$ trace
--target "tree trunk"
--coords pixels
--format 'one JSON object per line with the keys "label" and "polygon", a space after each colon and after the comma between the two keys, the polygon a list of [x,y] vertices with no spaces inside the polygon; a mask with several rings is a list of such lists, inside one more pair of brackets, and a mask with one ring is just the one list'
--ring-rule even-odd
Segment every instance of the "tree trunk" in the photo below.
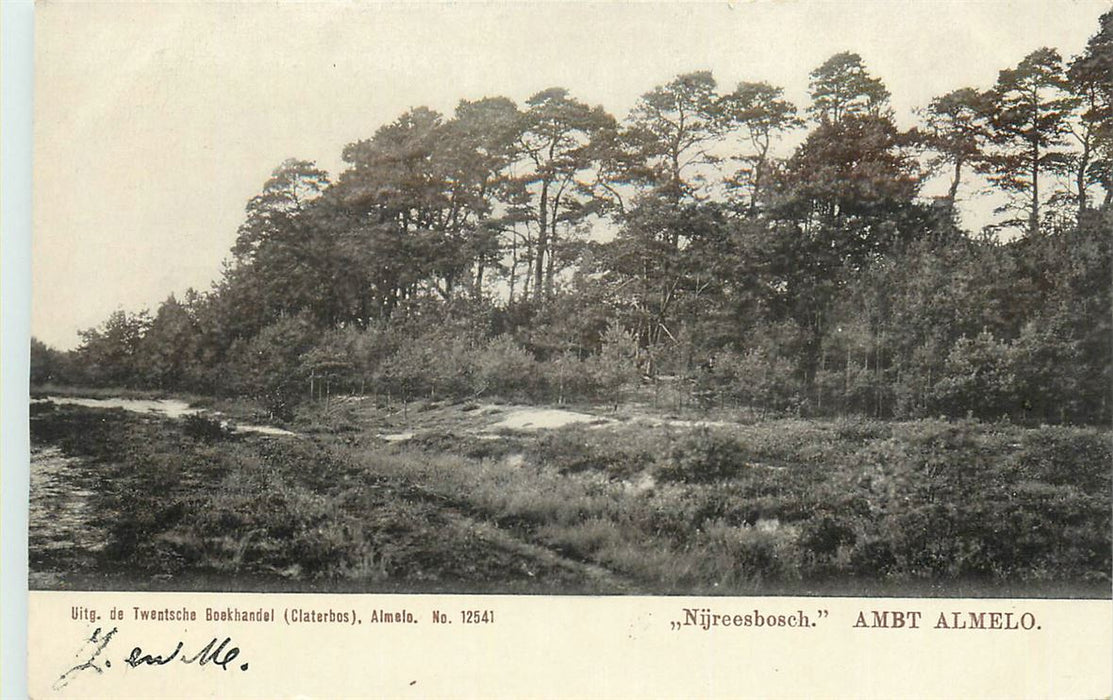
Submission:
{"label": "tree trunk", "polygon": [[518,263],[519,265],[517,246],[517,236],[512,234],[511,239],[511,263],[509,273],[509,283],[508,303],[512,305],[514,301],[516,287]]}
{"label": "tree trunk", "polygon": [[557,243],[557,219],[555,209],[556,204],[554,202],[554,210],[547,245],[549,254],[546,263],[545,286],[545,295],[546,299],[553,299],[555,268],[555,250]]}
{"label": "tree trunk", "polygon": [[1088,134],[1087,138],[1083,140],[1083,146],[1076,173],[1077,199],[1078,212],[1076,213],[1080,222],[1088,206],[1088,196],[1086,180],[1086,174],[1088,169],[1090,157],[1090,139]]}
{"label": "tree trunk", "polygon": [[549,181],[543,181],[541,191],[539,209],[539,231],[535,253],[533,282],[534,286],[534,297],[539,306],[543,303],[544,286],[544,276],[548,239],[549,204],[548,199]]}
{"label": "tree trunk", "polygon": [[1038,143],[1033,143],[1031,172],[1032,178],[1032,197],[1029,221],[1029,235],[1033,237],[1038,235],[1039,231],[1039,211],[1040,207],[1039,192],[1039,147]]}
{"label": "tree trunk", "polygon": [[957,158],[955,162],[954,169],[946,200],[949,212],[953,213],[955,211],[957,196],[957,191],[960,185],[961,177],[961,171],[963,164],[963,158]]}
{"label": "tree trunk", "polygon": [[763,177],[763,173],[766,157],[766,150],[763,150],[755,164],[753,180],[751,192],[749,212],[751,217],[756,217],[758,211],[759,193]]}

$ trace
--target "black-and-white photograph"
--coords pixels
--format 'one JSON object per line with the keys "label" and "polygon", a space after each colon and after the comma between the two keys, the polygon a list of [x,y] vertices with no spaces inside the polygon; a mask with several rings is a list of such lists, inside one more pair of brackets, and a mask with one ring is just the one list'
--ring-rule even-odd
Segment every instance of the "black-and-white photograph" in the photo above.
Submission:
{"label": "black-and-white photograph", "polygon": [[463,3],[369,4],[176,4],[42,3],[37,14],[30,427],[29,587],[36,590],[651,595],[1109,598],[1113,554],[1113,12],[1106,1],[1047,2]]}

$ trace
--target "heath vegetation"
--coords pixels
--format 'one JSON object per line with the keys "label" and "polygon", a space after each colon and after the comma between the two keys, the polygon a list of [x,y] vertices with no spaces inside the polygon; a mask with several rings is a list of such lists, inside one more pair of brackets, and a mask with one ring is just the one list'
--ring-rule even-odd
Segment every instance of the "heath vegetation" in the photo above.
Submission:
{"label": "heath vegetation", "polygon": [[[32,340],[32,382],[35,395],[181,396],[211,412],[178,420],[40,403],[31,422],[35,449],[59,448],[69,461],[54,464],[91,492],[89,522],[109,545],[92,553],[32,547],[32,570],[66,581],[141,574],[154,587],[209,580],[244,586],[675,592],[771,592],[845,587],[853,590],[1108,589],[1110,574],[1110,421],[1113,417],[1113,16],[1107,12],[1078,56],[1040,47],[985,86],[962,86],[923,105],[913,125],[898,125],[885,84],[855,52],[837,53],[809,74],[809,104],[793,105],[780,87],[755,81],[722,87],[708,71],[682,74],[647,91],[623,119],[558,87],[539,91],[522,104],[501,96],[461,101],[452,115],[417,106],[343,149],[344,170],[335,176],[297,158],[282,163],[251,200],[224,272],[209,291],[171,296],[153,311],[117,311],[65,353]],[[497,414],[525,406],[579,410],[576,425],[497,426]],[[211,411],[293,430],[298,436],[246,435],[218,419]],[[987,227],[968,230],[969,198],[977,190],[1000,204]]]}

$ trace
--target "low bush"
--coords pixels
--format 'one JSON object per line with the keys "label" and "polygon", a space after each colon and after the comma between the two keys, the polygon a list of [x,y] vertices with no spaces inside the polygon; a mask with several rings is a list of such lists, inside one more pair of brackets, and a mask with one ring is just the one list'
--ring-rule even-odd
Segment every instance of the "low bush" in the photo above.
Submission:
{"label": "low bush", "polygon": [[973,580],[991,590],[1050,584],[1106,591],[1113,565],[1110,436],[1093,428],[1032,429],[1004,424],[923,420],[905,423],[826,423],[786,420],[732,427],[650,427],[641,422],[593,428],[580,425],[492,440],[461,430],[420,429],[412,440],[388,445],[324,433],[301,439],[251,437],[217,442],[212,419],[171,422],[154,417],[62,405],[32,417],[32,441],[80,458],[73,482],[93,493],[90,510],[109,522],[110,544],[89,566],[168,576],[186,571],[411,586],[434,582],[459,591],[475,584],[488,591],[539,590],[538,586],[655,593],[764,593],[849,584],[858,593],[924,586],[947,593]]}
{"label": "low bush", "polygon": [[656,475],[660,480],[690,483],[703,483],[729,479],[739,474],[747,465],[747,452],[737,439],[705,427],[700,427],[679,437],[672,445],[667,459],[657,470]]}
{"label": "low bush", "polygon": [[798,557],[795,553],[791,535],[772,530],[748,526],[734,526],[719,522],[714,522],[708,525],[706,538],[710,556],[707,560],[714,565],[714,569],[705,569],[702,576],[715,582],[732,587],[747,586],[769,582],[782,582],[798,578],[800,571]]}
{"label": "low bush", "polygon": [[603,473],[612,478],[626,479],[650,467],[655,461],[662,447],[659,441],[645,435],[644,431],[624,429],[595,429],[572,425],[539,434],[527,450],[526,455],[531,464],[552,468],[563,474],[570,474],[591,471]]}
{"label": "low bush", "polygon": [[224,440],[232,433],[219,420],[199,414],[186,415],[182,420],[182,428],[185,435],[194,439],[209,442]]}
{"label": "low bush", "polygon": [[1014,459],[1024,475],[1029,478],[1056,485],[1073,485],[1088,491],[1109,490],[1113,470],[1109,469],[1113,462],[1113,436],[1094,430],[1084,430],[1059,427],[1050,427],[1037,432],[1033,431],[1026,434]]}
{"label": "low bush", "polygon": [[803,550],[816,557],[827,558],[834,557],[840,548],[853,546],[857,540],[857,535],[853,523],[847,518],[829,514],[823,515],[810,519],[804,524],[799,540],[799,544]]}

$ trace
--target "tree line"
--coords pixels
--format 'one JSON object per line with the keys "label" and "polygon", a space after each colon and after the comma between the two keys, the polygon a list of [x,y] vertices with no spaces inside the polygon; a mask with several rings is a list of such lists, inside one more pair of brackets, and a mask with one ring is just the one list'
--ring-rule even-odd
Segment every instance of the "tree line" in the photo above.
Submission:
{"label": "tree line", "polygon": [[[1113,231],[1113,12],[1107,12],[1081,55],[1067,58],[1045,47],[1000,72],[995,85],[957,89],[924,105],[912,129],[897,126],[885,84],[854,52],[837,53],[809,74],[809,105],[793,105],[778,86],[756,81],[721,88],[709,71],[682,74],[642,95],[624,120],[557,87],[540,91],[520,105],[503,96],[461,101],[451,116],[418,106],[342,151],[345,169],[334,178],[309,161],[287,159],[249,202],[224,272],[210,291],[169,297],[153,313],[117,311],[66,354],[32,341],[32,380],[250,395],[287,416],[298,403],[336,391],[453,398],[487,395],[535,401],[620,400],[652,386],[691,401],[813,416],[853,414],[890,418],[942,415],[1045,422],[1109,422],[1113,351],[1110,238]],[[1000,203],[992,223],[979,233],[964,229],[960,205],[970,190],[995,192]],[[943,181],[942,195],[927,196],[925,184]]]}

